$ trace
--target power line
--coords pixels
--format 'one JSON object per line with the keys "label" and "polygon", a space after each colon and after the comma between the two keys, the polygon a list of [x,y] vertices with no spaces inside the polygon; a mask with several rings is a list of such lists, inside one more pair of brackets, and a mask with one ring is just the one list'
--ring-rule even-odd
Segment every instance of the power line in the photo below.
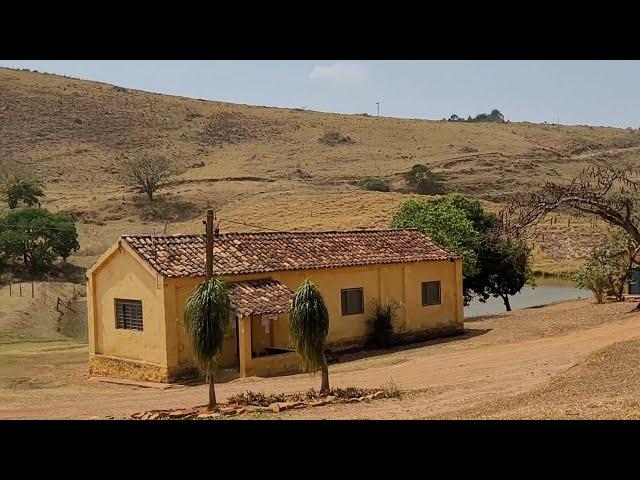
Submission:
{"label": "power line", "polygon": [[216,217],[220,220],[225,221],[231,223],[239,224],[247,226],[265,230],[276,232],[281,232],[281,230],[272,229],[270,228],[257,225],[249,224],[248,223],[231,220],[225,219],[226,218]]}

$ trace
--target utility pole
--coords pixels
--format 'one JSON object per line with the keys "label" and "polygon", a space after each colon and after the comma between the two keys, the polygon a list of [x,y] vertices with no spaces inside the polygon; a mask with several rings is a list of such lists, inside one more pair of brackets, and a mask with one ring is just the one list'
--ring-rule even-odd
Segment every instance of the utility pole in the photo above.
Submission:
{"label": "utility pole", "polygon": [[211,279],[213,275],[213,257],[212,253],[213,247],[213,228],[214,212],[212,208],[207,209],[206,230],[206,279],[207,281]]}
{"label": "utility pole", "polygon": [[377,116],[379,117],[380,110],[379,108],[379,104],[381,103],[377,102],[376,101],[377,109]]}

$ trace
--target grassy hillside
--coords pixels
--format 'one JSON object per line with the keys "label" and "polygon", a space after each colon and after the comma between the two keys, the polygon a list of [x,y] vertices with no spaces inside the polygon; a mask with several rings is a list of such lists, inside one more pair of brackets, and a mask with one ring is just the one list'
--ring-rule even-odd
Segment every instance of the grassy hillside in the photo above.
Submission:
{"label": "grassy hillside", "polygon": [[[26,71],[0,69],[0,162],[25,166],[47,185],[46,208],[70,211],[78,218],[82,249],[71,260],[86,268],[122,233],[202,231],[201,216],[206,204],[215,205],[222,219],[221,231],[256,229],[235,222],[244,222],[275,229],[338,229],[386,227],[399,204],[412,195],[397,192],[405,185],[401,174],[420,162],[444,174],[450,191],[471,195],[496,208],[510,196],[531,188],[545,179],[571,178],[589,163],[602,162],[620,164],[637,161],[640,150],[640,132],[606,127],[537,125],[528,123],[474,124],[321,113],[295,109],[283,109],[231,104],[148,93],[106,84]],[[537,268],[548,271],[570,270],[602,231],[601,226],[562,218],[541,228],[536,250]],[[121,163],[147,150],[167,154],[187,169],[160,193],[158,206],[151,209],[138,194],[121,184],[118,174]],[[362,191],[357,185],[358,180],[373,176],[387,179],[395,191],[386,193]],[[351,138],[354,142],[329,146],[318,139],[333,130]]]}

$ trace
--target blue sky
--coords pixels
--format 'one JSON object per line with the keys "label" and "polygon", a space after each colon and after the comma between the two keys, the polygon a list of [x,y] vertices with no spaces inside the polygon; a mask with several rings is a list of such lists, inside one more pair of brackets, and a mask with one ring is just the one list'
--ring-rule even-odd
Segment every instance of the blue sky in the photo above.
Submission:
{"label": "blue sky", "polygon": [[297,61],[0,61],[1,66],[36,69],[40,71],[105,82],[142,90],[205,99],[257,105],[300,108],[341,113],[376,113],[376,102],[380,102],[381,115],[410,118],[442,119],[454,113],[465,117],[497,108],[511,121],[555,122],[559,119],[561,124],[582,124],[640,128],[640,61]]}

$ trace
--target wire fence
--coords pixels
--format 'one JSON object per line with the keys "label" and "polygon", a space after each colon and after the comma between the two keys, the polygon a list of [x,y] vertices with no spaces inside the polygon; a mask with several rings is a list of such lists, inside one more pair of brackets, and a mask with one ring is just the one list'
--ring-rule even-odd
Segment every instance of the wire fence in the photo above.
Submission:
{"label": "wire fence", "polygon": [[[57,292],[43,283],[36,284],[35,282],[14,282],[12,281],[8,283],[8,288],[6,291],[9,297],[14,298],[29,298],[33,299],[37,302],[45,305],[54,307],[58,312],[62,313],[66,309],[76,312],[71,302],[59,296]],[[73,298],[84,295],[80,288],[73,284]]]}

